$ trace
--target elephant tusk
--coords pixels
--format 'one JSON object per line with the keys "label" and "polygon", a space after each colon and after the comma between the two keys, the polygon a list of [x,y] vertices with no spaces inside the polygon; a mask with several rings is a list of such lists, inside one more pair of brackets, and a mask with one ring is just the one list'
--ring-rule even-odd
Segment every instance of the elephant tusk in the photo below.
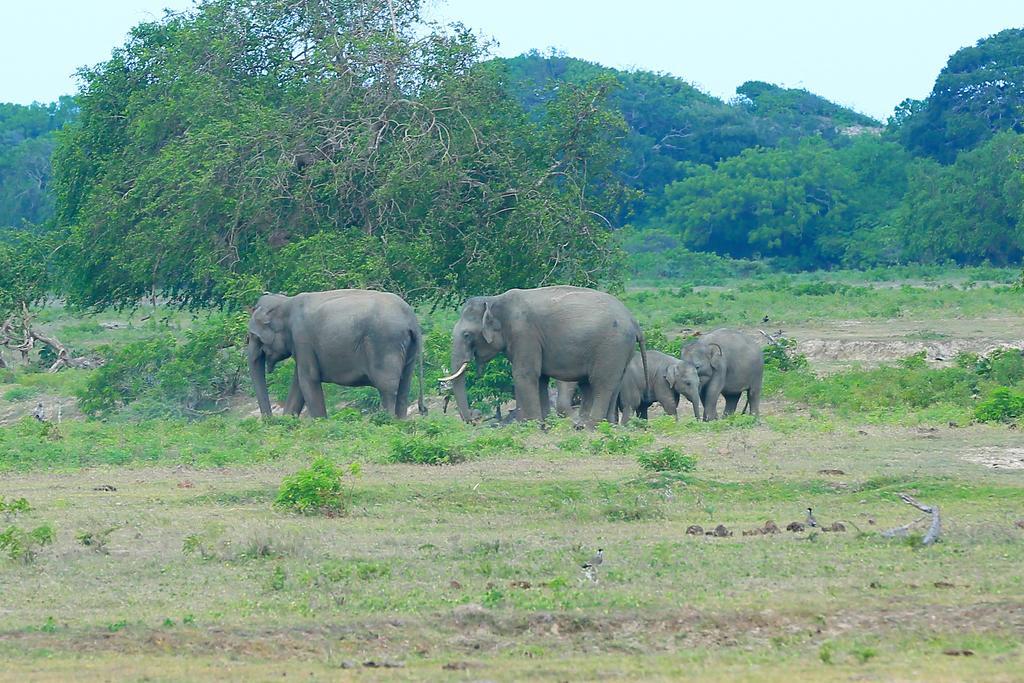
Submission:
{"label": "elephant tusk", "polygon": [[468,366],[468,361],[462,364],[458,371],[451,375],[446,377],[442,377],[438,380],[441,382],[447,382],[452,381],[460,377],[466,370]]}

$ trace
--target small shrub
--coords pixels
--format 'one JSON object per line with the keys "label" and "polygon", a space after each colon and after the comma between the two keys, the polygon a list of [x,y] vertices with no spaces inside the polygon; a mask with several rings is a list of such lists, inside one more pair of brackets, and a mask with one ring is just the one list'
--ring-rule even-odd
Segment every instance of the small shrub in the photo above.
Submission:
{"label": "small shrub", "polygon": [[3,400],[11,402],[20,401],[30,399],[40,394],[38,387],[26,386],[19,386],[6,391],[3,395]]}
{"label": "small shrub", "polygon": [[774,342],[768,344],[763,350],[765,366],[786,372],[806,370],[809,366],[806,356],[796,353],[796,343],[793,339],[782,337],[777,337]]}
{"label": "small shrub", "polygon": [[642,452],[637,455],[637,460],[641,467],[647,470],[663,472],[692,472],[696,467],[697,458],[669,447],[665,447],[655,452]]}
{"label": "small shrub", "polygon": [[590,451],[595,454],[624,454],[632,452],[649,444],[653,441],[653,437],[649,435],[632,433],[621,429],[617,429],[607,422],[602,422],[595,427],[599,437],[592,440],[589,445]]}
{"label": "small shrub", "polygon": [[[291,510],[305,514],[343,514],[347,510],[349,497],[342,482],[345,472],[326,458],[322,457],[316,460],[307,468],[302,469],[287,477],[283,481],[274,504],[277,507]],[[359,473],[358,463],[352,463],[348,470],[353,476]]]}
{"label": "small shrub", "polygon": [[418,421],[409,425],[410,432],[397,435],[392,439],[389,460],[396,463],[430,464],[435,465],[459,463],[465,460],[463,437],[457,433],[453,434],[450,426],[440,421]]}
{"label": "small shrub", "polygon": [[23,498],[8,500],[0,495],[0,513],[4,514],[8,518],[20,513],[30,512],[31,507],[27,499]]}
{"label": "small shrub", "polygon": [[4,532],[0,533],[0,552],[6,553],[10,559],[26,564],[33,562],[42,548],[53,543],[55,539],[55,533],[51,525],[45,524],[30,531],[26,531],[13,525],[8,527]]}
{"label": "small shrub", "polygon": [[975,418],[982,422],[1001,422],[1010,421],[1024,416],[1024,392],[1016,391],[1007,387],[998,387],[992,391],[987,399],[978,404],[975,410]]}

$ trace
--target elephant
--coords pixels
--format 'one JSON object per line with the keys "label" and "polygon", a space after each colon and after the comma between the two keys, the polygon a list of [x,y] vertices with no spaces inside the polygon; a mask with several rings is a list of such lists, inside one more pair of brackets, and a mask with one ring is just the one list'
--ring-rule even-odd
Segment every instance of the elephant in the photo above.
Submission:
{"label": "elephant", "polygon": [[759,401],[762,388],[764,364],[762,347],[749,336],[736,330],[722,328],[711,332],[684,346],[681,352],[681,359],[687,367],[683,370],[696,373],[700,381],[700,399],[703,404],[704,420],[718,419],[717,404],[720,395],[724,395],[726,399],[724,415],[731,415],[735,410],[742,392],[747,391],[747,408],[753,416],[759,416]]}
{"label": "elephant", "polygon": [[634,356],[627,369],[619,389],[618,408],[620,412],[620,420],[623,425],[634,415],[647,420],[649,407],[656,402],[661,404],[666,413],[678,419],[677,412],[680,395],[686,396],[693,405],[695,418],[700,419],[701,402],[699,392],[699,379],[694,371],[687,373],[684,361],[655,350],[649,350],[648,355],[648,363],[646,385],[643,376],[644,369],[639,357]]}
{"label": "elephant", "polygon": [[591,289],[572,286],[550,286],[533,289],[512,289],[498,295],[472,297],[465,303],[453,332],[451,366],[456,371],[441,381],[451,382],[460,415],[465,422],[471,419],[464,374],[472,360],[480,370],[499,353],[505,353],[511,363],[519,420],[544,420],[550,409],[548,387],[550,378],[566,382],[579,382],[583,397],[580,413],[581,425],[593,427],[595,415],[604,420],[613,404],[618,386],[637,345],[646,364],[646,350],[643,332],[629,310],[614,296]]}
{"label": "elephant", "polygon": [[266,418],[272,414],[265,374],[290,356],[295,358],[295,371],[284,409],[285,414],[298,416],[305,406],[313,418],[326,416],[322,381],[345,386],[373,386],[379,391],[383,410],[399,419],[407,417],[410,391],[415,364],[419,356],[419,412],[424,415],[423,388],[422,332],[414,311],[401,297],[390,293],[357,289],[343,289],[330,291],[302,293],[291,297],[278,294],[265,294],[257,302],[248,325],[248,363],[261,413]]}

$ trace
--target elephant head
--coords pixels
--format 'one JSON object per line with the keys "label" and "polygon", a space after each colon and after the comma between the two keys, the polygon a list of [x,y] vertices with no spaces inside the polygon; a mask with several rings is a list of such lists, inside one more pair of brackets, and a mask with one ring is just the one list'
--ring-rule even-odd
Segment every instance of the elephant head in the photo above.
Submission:
{"label": "elephant head", "polygon": [[266,380],[266,372],[272,372],[276,364],[292,356],[291,335],[286,321],[290,298],[282,295],[267,294],[261,297],[253,311],[248,326],[247,356],[250,373],[262,416],[268,417],[272,414]]}
{"label": "elephant head", "polygon": [[506,348],[506,342],[503,332],[501,301],[496,297],[475,297],[468,300],[462,310],[460,318],[453,329],[451,368],[455,372],[441,381],[451,381],[460,415],[464,421],[470,421],[474,418],[467,399],[465,374],[470,362],[475,362],[478,372],[483,370],[486,364]]}
{"label": "elephant head", "polygon": [[702,408],[700,396],[700,378],[695,366],[684,361],[677,361],[668,365],[665,371],[665,378],[671,388],[688,399],[692,405],[695,418],[700,421],[702,417]]}
{"label": "elephant head", "polygon": [[718,344],[713,342],[695,341],[682,348],[681,359],[694,367],[702,383],[707,382],[714,373],[721,371],[724,367],[724,359],[722,347]]}

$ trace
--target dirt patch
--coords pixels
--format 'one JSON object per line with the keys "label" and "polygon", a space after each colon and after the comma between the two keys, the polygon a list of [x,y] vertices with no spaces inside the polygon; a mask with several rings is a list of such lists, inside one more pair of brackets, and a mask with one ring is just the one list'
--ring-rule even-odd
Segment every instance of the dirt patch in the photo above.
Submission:
{"label": "dirt patch", "polygon": [[962,454],[961,459],[995,469],[1010,470],[1024,470],[1024,448],[1002,447],[993,446],[973,449]]}
{"label": "dirt patch", "polygon": [[807,356],[813,362],[844,360],[871,362],[890,361],[925,352],[927,360],[935,362],[951,362],[960,353],[975,353],[983,355],[1002,348],[1024,349],[1024,339],[1007,342],[994,342],[990,340],[968,339],[928,340],[856,340],[812,339],[797,342],[797,351]]}
{"label": "dirt patch", "polygon": [[48,421],[54,422],[81,419],[83,416],[74,398],[53,396],[41,394],[24,400],[12,401],[0,400],[0,427],[13,424],[25,417],[33,415],[36,411],[38,405],[42,402],[42,412]]}

